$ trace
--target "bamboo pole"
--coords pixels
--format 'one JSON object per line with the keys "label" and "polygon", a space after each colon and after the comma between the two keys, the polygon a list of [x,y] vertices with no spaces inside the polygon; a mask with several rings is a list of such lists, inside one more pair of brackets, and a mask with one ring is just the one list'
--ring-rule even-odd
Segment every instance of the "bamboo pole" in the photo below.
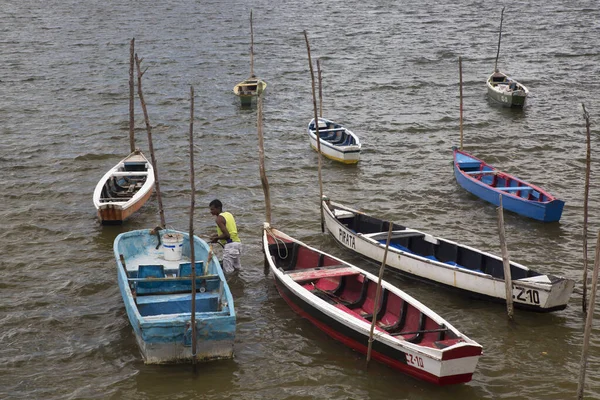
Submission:
{"label": "bamboo pole", "polygon": [[322,163],[321,158],[321,148],[320,143],[319,122],[317,114],[317,109],[315,87],[315,79],[313,67],[311,58],[310,47],[308,39],[306,30],[304,30],[304,35],[306,43],[310,70],[312,83],[312,90],[313,102],[314,116],[316,135],[317,146],[318,160],[318,174],[320,194],[319,199],[321,219],[321,229],[324,233],[324,214],[322,206],[323,190],[321,166]]}
{"label": "bamboo pole", "polygon": [[319,92],[319,117],[322,118],[323,116],[322,108],[323,104],[322,97],[322,72],[320,66],[320,59],[317,59],[318,82]]}
{"label": "bamboo pole", "polygon": [[583,242],[583,278],[582,280],[583,284],[582,307],[583,312],[585,313],[587,309],[587,289],[588,257],[587,239],[588,229],[588,213],[589,193],[591,162],[591,145],[590,124],[589,115],[583,103],[582,104],[584,118],[586,122],[587,151],[586,154],[586,172],[585,181],[584,204]]}
{"label": "bamboo pole", "polygon": [[251,9],[250,18],[251,37],[250,56],[250,61],[251,77],[254,77],[253,66],[254,66],[253,57],[254,53],[253,52],[253,22],[252,11]]}
{"label": "bamboo pole", "polygon": [[582,354],[580,366],[580,373],[578,385],[577,400],[583,400],[583,395],[588,354],[589,352],[589,342],[591,334],[593,317],[595,309],[596,295],[597,291],[600,262],[600,232],[598,232],[598,238],[596,243],[595,258],[590,299],[590,305],[587,311],[587,315],[584,333],[584,341],[582,350]]}
{"label": "bamboo pole", "polygon": [[257,103],[257,128],[258,136],[259,158],[259,168],[262,186],[265,198],[265,205],[266,221],[270,226],[271,222],[271,207],[269,186],[265,170],[264,143],[263,131],[262,126],[262,115],[263,111],[262,106],[262,96],[258,96]]}
{"label": "bamboo pole", "polygon": [[189,241],[190,251],[191,273],[192,282],[191,285],[191,317],[192,339],[192,364],[195,366],[197,362],[197,348],[196,325],[196,321],[195,317],[196,311],[196,278],[195,257],[194,234],[193,220],[195,205],[195,179],[194,158],[193,135],[194,109],[194,89],[192,85],[190,88],[190,118],[189,141],[190,163],[190,174],[191,196],[190,210],[189,227]]}
{"label": "bamboo pole", "polygon": [[130,44],[130,58],[129,81],[129,132],[130,148],[130,152],[135,152],[135,144],[134,129],[135,125],[134,116],[134,46],[135,38],[132,38]]}
{"label": "bamboo pole", "polygon": [[378,282],[375,299],[373,316],[370,329],[370,333],[368,342],[367,357],[366,362],[368,366],[370,360],[373,340],[374,328],[376,323],[377,315],[376,315],[379,305],[379,300],[381,292],[381,287],[384,270],[385,268],[388,251],[393,229],[393,222],[389,221],[389,226],[385,249],[383,258],[378,277]]}
{"label": "bamboo pole", "polygon": [[503,15],[505,7],[503,7],[501,13],[501,20],[499,32],[498,45],[494,71],[497,72],[498,72],[498,70],[497,65],[499,56],[500,48],[501,36],[503,19]]}
{"label": "bamboo pole", "polygon": [[498,229],[502,254],[502,258],[504,269],[506,302],[507,308],[507,312],[509,320],[513,320],[514,316],[513,298],[512,291],[512,280],[510,268],[510,262],[509,255],[506,243],[505,235],[502,200],[502,195],[499,195],[498,220]]}
{"label": "bamboo pole", "polygon": [[148,137],[148,143],[154,172],[155,182],[161,225],[163,229],[166,227],[165,218],[160,188],[158,173],[158,168],[155,157],[152,139],[152,133],[145,101],[143,96],[142,85],[142,76],[147,71],[141,72],[141,61],[135,53],[135,59],[137,67],[138,93],[144,116]]}
{"label": "bamboo pole", "polygon": [[462,57],[459,56],[459,81],[460,103],[460,149],[462,152],[463,148],[463,90],[462,69]]}

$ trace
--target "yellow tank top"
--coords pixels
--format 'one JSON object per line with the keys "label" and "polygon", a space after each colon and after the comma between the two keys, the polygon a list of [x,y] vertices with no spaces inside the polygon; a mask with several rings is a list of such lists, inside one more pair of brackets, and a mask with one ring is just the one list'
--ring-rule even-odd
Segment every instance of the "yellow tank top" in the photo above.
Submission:
{"label": "yellow tank top", "polygon": [[[228,212],[223,212],[219,214],[219,215],[224,217],[226,222],[226,227],[229,233],[231,241],[236,242],[241,242],[238,236],[237,228],[235,220],[232,214]],[[217,234],[220,235],[223,233],[217,224]],[[225,240],[218,241],[224,245],[229,242]]]}

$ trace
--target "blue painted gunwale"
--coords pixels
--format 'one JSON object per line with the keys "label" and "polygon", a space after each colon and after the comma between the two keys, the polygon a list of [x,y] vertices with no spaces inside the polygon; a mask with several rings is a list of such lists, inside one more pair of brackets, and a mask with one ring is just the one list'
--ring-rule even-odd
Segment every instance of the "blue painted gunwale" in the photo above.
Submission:
{"label": "blue painted gunwale", "polygon": [[[454,172],[457,183],[467,191],[486,201],[499,207],[499,196],[502,195],[502,204],[504,209],[534,219],[544,222],[555,222],[560,220],[564,205],[564,201],[558,199],[540,187],[531,184],[509,174],[501,171],[483,161],[463,151],[453,148],[454,156]],[[493,171],[500,176],[505,178],[509,178],[519,186],[527,187],[532,189],[523,189],[530,192],[538,198],[545,197],[544,201],[526,199],[517,195],[515,190],[509,191],[499,190],[483,180],[479,180],[474,176],[467,173],[462,169],[475,168],[482,171]]]}
{"label": "blue painted gunwale", "polygon": [[[121,233],[115,240],[113,248],[116,261],[118,283],[128,317],[134,332],[145,362],[151,364],[187,362],[191,360],[191,311],[178,312],[183,305],[189,310],[192,293],[140,295],[137,304],[120,256],[123,255],[130,277],[137,276],[137,265],[141,263],[146,264],[151,263],[164,265],[167,271],[174,271],[180,263],[189,262],[190,249],[188,233],[171,230],[160,230],[161,240],[166,233],[178,233],[183,235],[182,259],[177,261],[167,261],[162,256],[162,245],[157,249],[157,237],[148,229]],[[204,361],[233,357],[233,347],[236,325],[236,316],[233,299],[217,257],[213,255],[207,272],[223,283],[222,300],[222,308],[219,312],[206,310],[208,303],[217,303],[219,283],[206,285],[206,291],[202,293],[196,292],[197,310],[196,314],[197,336],[197,360]],[[195,261],[206,261],[209,250],[208,244],[194,235]],[[150,307],[171,309],[172,314],[146,315]],[[203,271],[198,271],[197,275],[202,275]]]}

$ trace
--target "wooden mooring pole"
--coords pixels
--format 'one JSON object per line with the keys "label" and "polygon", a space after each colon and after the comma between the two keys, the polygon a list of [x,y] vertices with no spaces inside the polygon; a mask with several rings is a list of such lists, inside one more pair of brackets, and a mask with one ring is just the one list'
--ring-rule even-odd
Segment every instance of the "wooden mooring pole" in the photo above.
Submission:
{"label": "wooden mooring pole", "polygon": [[194,108],[194,89],[192,85],[190,88],[190,117],[189,140],[190,164],[190,174],[191,196],[190,210],[189,227],[189,241],[190,251],[191,273],[192,282],[191,285],[191,319],[192,343],[192,363],[195,369],[197,361],[197,342],[196,321],[195,317],[196,311],[196,278],[195,257],[194,234],[193,220],[195,205],[195,180],[194,157],[193,134]]}
{"label": "wooden mooring pole", "polygon": [[587,239],[588,231],[588,213],[589,193],[591,166],[591,143],[590,124],[589,115],[583,103],[582,102],[583,114],[586,124],[587,151],[586,152],[586,173],[585,180],[584,203],[583,239],[583,276],[582,281],[583,285],[582,304],[582,309],[584,313],[587,311],[587,289],[588,257]]}
{"label": "wooden mooring pole", "polygon": [[588,307],[584,333],[584,340],[582,349],[582,353],[580,365],[580,372],[578,385],[577,398],[578,400],[582,400],[583,398],[587,361],[589,350],[589,344],[592,328],[593,315],[594,315],[600,263],[600,230],[598,233],[598,238],[596,243],[595,258],[589,307]]}
{"label": "wooden mooring pole", "polygon": [[[378,310],[379,305],[381,290],[382,281],[386,263],[389,246],[391,239],[393,228],[393,222],[388,221],[389,226],[385,249],[383,258],[379,273],[378,279],[378,283],[376,293],[374,306],[374,310]],[[377,313],[374,313],[372,319],[369,338],[368,342],[367,357],[366,359],[367,367],[370,360],[372,348],[373,339],[375,324],[376,326]]]}
{"label": "wooden mooring pole", "polygon": [[148,137],[148,142],[153,168],[154,170],[155,182],[159,211],[161,227],[164,229],[166,225],[164,212],[161,195],[157,164],[153,146],[151,125],[150,124],[146,105],[143,94],[142,87],[142,76],[147,71],[141,72],[141,61],[135,53],[135,58],[137,69],[138,93],[144,116]]}
{"label": "wooden mooring pole", "polygon": [[505,237],[504,220],[503,216],[502,195],[499,195],[498,220],[498,229],[502,254],[503,265],[504,267],[505,289],[507,312],[509,320],[513,320],[514,316],[512,289],[512,280],[510,268],[510,260]]}
{"label": "wooden mooring pole", "polygon": [[463,148],[463,90],[462,69],[462,57],[459,57],[459,81],[460,103],[460,122],[459,120],[460,126],[460,149],[462,152]]}
{"label": "wooden mooring pole", "polygon": [[313,102],[314,116],[316,136],[317,145],[318,161],[318,171],[319,187],[320,191],[319,196],[320,211],[321,217],[321,231],[324,232],[324,212],[322,206],[323,191],[322,176],[322,169],[320,137],[319,128],[319,121],[317,113],[316,95],[315,82],[315,78],[312,63],[309,43],[306,30],[305,29],[304,34],[306,43],[310,70],[312,83],[312,90]]}
{"label": "wooden mooring pole", "polygon": [[134,52],[134,43],[136,39],[132,38],[130,44],[130,58],[129,81],[129,132],[130,148],[130,152],[135,152],[135,142],[134,131],[135,127],[134,112]]}
{"label": "wooden mooring pole", "polygon": [[323,111],[322,82],[322,72],[320,66],[320,59],[317,59],[318,82],[319,94],[319,117],[322,118],[323,116]]}
{"label": "wooden mooring pole", "polygon": [[505,7],[503,7],[501,13],[501,19],[499,31],[498,45],[497,49],[497,53],[495,63],[494,71],[498,73],[498,69],[497,65],[499,56],[501,39],[502,29],[503,19],[503,15]]}
{"label": "wooden mooring pole", "polygon": [[263,112],[262,100],[262,96],[260,94],[257,99],[257,129],[258,139],[259,161],[259,168],[261,180],[262,185],[265,199],[265,220],[270,226],[271,222],[271,206],[269,186],[268,181],[265,170],[264,144],[264,140],[262,124]]}

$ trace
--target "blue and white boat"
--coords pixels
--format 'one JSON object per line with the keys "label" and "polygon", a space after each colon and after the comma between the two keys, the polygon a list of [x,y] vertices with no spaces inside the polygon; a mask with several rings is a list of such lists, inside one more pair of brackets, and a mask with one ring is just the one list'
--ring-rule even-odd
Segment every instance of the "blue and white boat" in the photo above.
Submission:
{"label": "blue and white boat", "polygon": [[[319,118],[319,125],[320,149],[322,155],[330,159],[347,164],[354,164],[359,161],[361,146],[358,136],[351,131],[339,124],[327,119]],[[308,125],[308,132],[311,147],[316,151],[318,150],[315,121],[313,118]]]}
{"label": "blue and white boat", "polygon": [[[117,236],[114,243],[114,253],[117,265],[118,283],[128,317],[132,326],[145,363],[152,364],[191,362],[193,356],[192,345],[192,283],[189,234],[173,230],[146,229],[126,232]],[[236,318],[233,299],[218,259],[214,256],[206,242],[194,236],[194,258],[196,269],[195,315],[196,335],[196,360],[201,361],[232,358],[236,326]]]}
{"label": "blue and white boat", "polygon": [[504,209],[534,219],[545,222],[555,222],[560,220],[565,202],[558,199],[543,189],[499,170],[483,161],[454,147],[454,172],[458,184],[468,191],[480,198],[499,207],[499,199],[502,195],[502,205]]}

